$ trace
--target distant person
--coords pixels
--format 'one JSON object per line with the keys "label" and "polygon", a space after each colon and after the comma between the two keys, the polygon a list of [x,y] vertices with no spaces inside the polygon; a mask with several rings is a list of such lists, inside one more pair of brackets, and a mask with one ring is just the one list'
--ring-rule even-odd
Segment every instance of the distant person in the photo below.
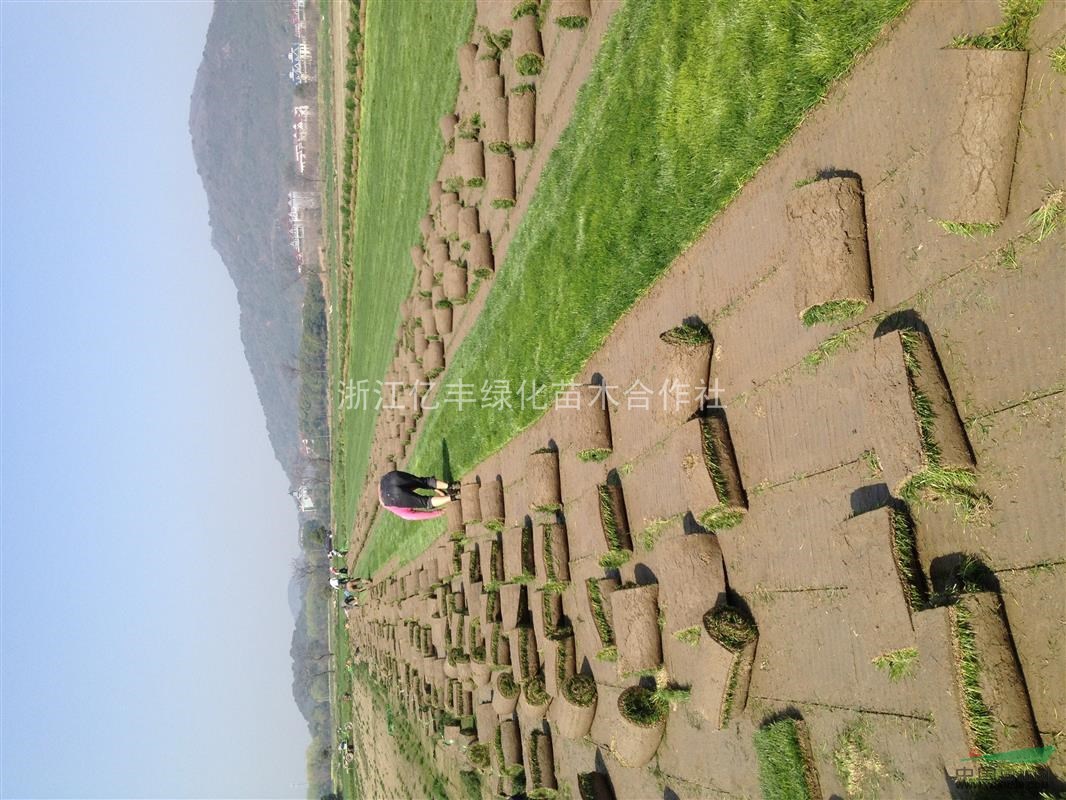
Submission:
{"label": "distant person", "polygon": [[[401,471],[392,471],[383,476],[379,485],[379,502],[385,509],[406,520],[427,520],[443,515],[443,506],[458,499],[459,483],[448,484],[433,477],[420,477]],[[433,493],[428,495],[415,493],[419,489]]]}

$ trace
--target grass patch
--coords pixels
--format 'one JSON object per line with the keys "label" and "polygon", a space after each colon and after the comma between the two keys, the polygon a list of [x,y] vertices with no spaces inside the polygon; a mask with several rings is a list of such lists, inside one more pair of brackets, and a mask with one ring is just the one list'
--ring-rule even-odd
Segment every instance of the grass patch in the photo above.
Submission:
{"label": "grass patch", "polygon": [[731,718],[735,704],[736,692],[738,686],[741,661],[739,657],[734,657],[731,667],[721,710],[720,715],[719,727],[724,728]]}
{"label": "grass patch", "polygon": [[496,198],[491,203],[491,207],[495,209],[508,209],[513,208],[515,204],[515,200],[507,198]]}
{"label": "grass patch", "polygon": [[607,570],[612,570],[617,569],[629,561],[632,556],[631,550],[611,550],[599,559],[599,565]]}
{"label": "grass patch", "polygon": [[945,231],[952,234],[968,238],[975,238],[978,236],[987,236],[993,234],[999,227],[999,223],[967,223],[943,220],[936,220],[936,224]]}
{"label": "grass patch", "polygon": [[670,524],[678,519],[677,515],[667,518],[654,519],[644,529],[641,533],[640,540],[643,549],[650,552],[654,547],[662,533]]}
{"label": "grass patch", "polygon": [[535,84],[531,83],[521,83],[511,89],[512,94],[518,95],[536,92]]}
{"label": "grass patch", "polygon": [[756,625],[744,614],[737,608],[727,605],[722,605],[706,613],[703,620],[704,627],[712,638],[724,647],[735,653],[739,651],[750,642],[757,638],[758,632]]}
{"label": "grass patch", "polygon": [[918,665],[919,654],[916,648],[910,647],[884,653],[874,658],[872,662],[877,668],[888,671],[890,681],[896,682],[913,676],[914,672]]}
{"label": "grass patch", "polygon": [[538,75],[542,72],[544,65],[544,61],[542,55],[535,53],[525,53],[517,58],[514,63],[515,69],[518,74],[524,76],[531,76]]}
{"label": "grass patch", "polygon": [[577,455],[578,459],[583,462],[601,462],[607,459],[610,455],[612,451],[607,448],[592,448],[579,451]]}
{"label": "grass patch", "polygon": [[583,29],[587,26],[589,19],[585,16],[572,15],[570,16],[564,16],[556,18],[555,22],[562,28],[572,30]]}
{"label": "grass patch", "polygon": [[526,681],[524,689],[526,700],[533,706],[537,707],[547,705],[551,698],[545,690],[543,679],[538,675]]}
{"label": "grass patch", "polygon": [[618,707],[621,714],[627,721],[639,727],[646,728],[654,727],[662,722],[665,718],[669,709],[668,705],[660,700],[652,690],[639,686],[632,686],[623,691],[620,695],[618,701]]}
{"label": "grass patch", "polygon": [[523,16],[534,15],[538,14],[539,6],[538,0],[524,0],[514,7],[512,11],[512,19],[517,20]]}
{"label": "grass patch", "polygon": [[1066,41],[1054,49],[1050,55],[1051,66],[1054,71],[1060,74],[1066,75]]}
{"label": "grass patch", "polygon": [[[506,379],[512,387],[564,383],[577,375],[620,317],[702,232],[785,140],[853,60],[907,4],[907,0],[866,0],[860,3],[827,3],[820,0],[797,0],[787,3],[706,3],[702,0],[628,0],[621,13],[614,15],[589,78],[581,89],[571,122],[552,153],[493,285],[485,308],[449,364],[447,380],[475,385]],[[517,387],[510,408],[494,409],[444,404],[429,413],[408,468],[423,475],[441,471],[440,441],[448,440],[451,465],[458,474],[468,471],[542,416],[543,410],[518,402]],[[408,558],[439,532],[433,522],[413,525],[380,517],[360,567],[373,570],[396,552]]]}
{"label": "grass patch", "polygon": [[826,361],[833,354],[849,346],[852,339],[857,332],[853,329],[844,329],[826,339],[813,351],[807,354],[803,360],[803,364],[807,369],[812,371]]}
{"label": "grass patch", "polygon": [[660,339],[666,344],[683,347],[696,347],[708,345],[712,342],[711,333],[705,324],[696,324],[684,323],[660,334]]}
{"label": "grass patch", "polygon": [[1041,242],[1053,233],[1062,223],[1066,215],[1066,192],[1061,189],[1049,191],[1042,204],[1028,219],[1029,235],[1030,242],[1037,243]]}
{"label": "grass patch", "polygon": [[478,743],[470,746],[467,750],[467,754],[471,764],[480,769],[487,769],[490,764],[490,753],[488,744]]}
{"label": "grass patch", "polygon": [[764,800],[810,800],[811,794],[807,773],[810,769],[804,754],[796,721],[789,717],[765,725],[753,734],[753,741],[759,767],[759,779]]}
{"label": "grass patch", "polygon": [[597,700],[597,690],[595,681],[590,675],[582,674],[576,674],[565,680],[562,684],[562,695],[572,704],[582,707],[589,707]]}
{"label": "grass patch", "polygon": [[[361,103],[358,144],[359,156],[348,260],[351,266],[351,297],[355,298],[350,319],[332,319],[330,329],[347,333],[331,345],[347,364],[347,379],[375,381],[383,378],[391,357],[399,307],[415,276],[408,249],[417,236],[419,219],[426,211],[425,189],[435,175],[444,149],[438,130],[439,117],[454,108],[459,70],[454,56],[457,46],[468,37],[473,21],[474,3],[467,0],[444,3],[368,4],[364,49],[364,87]],[[334,404],[334,443],[342,443],[338,453],[335,449],[333,476],[335,531],[351,531],[367,469],[377,411],[344,409]],[[426,545],[420,538],[409,536],[391,544],[386,555],[379,544],[371,541],[362,555],[363,563],[379,564],[398,551],[411,558]],[[347,306],[334,301],[334,314],[343,317]],[[342,379],[334,366],[333,380]],[[410,41],[419,41],[419,47],[409,47]]]}
{"label": "grass patch", "polygon": [[617,661],[618,657],[617,647],[613,645],[603,648],[596,654],[596,659],[604,662],[608,662],[612,663]]}
{"label": "grass patch", "polygon": [[517,698],[519,691],[519,687],[511,674],[506,672],[501,674],[497,681],[496,688],[504,698],[509,699]]}
{"label": "grass patch", "polygon": [[818,324],[832,324],[842,322],[861,314],[868,304],[866,300],[856,300],[842,299],[829,301],[811,307],[804,311],[802,317],[803,324],[808,327]]}
{"label": "grass patch", "polygon": [[672,635],[678,640],[693,647],[698,646],[702,631],[699,625],[675,631]]}
{"label": "grass patch", "polygon": [[872,750],[866,740],[866,730],[864,725],[854,724],[846,727],[839,735],[832,755],[835,769],[844,787],[850,800],[872,800],[878,796],[881,782],[891,776],[880,756]]}
{"label": "grass patch", "polygon": [[700,525],[708,530],[714,531],[723,530],[734,527],[742,522],[745,516],[744,510],[719,504],[704,512],[698,518]]}
{"label": "grass patch", "polygon": [[1028,46],[1030,27],[1043,5],[1044,0],[1001,0],[1000,4],[1003,12],[1003,22],[975,36],[957,36],[952,41],[951,46],[957,48],[970,48],[1008,50],[1025,50]]}

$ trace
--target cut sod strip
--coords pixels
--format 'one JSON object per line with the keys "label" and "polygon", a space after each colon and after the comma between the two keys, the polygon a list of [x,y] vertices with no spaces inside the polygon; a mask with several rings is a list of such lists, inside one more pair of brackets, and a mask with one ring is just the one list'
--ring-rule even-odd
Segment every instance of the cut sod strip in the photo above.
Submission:
{"label": "cut sod strip", "polygon": [[724,408],[708,408],[700,421],[703,440],[703,452],[704,460],[719,502],[699,516],[699,523],[711,531],[732,527],[741,522],[747,509],[747,497],[743,487],[729,431]]}
{"label": "cut sod strip", "polygon": [[805,726],[801,720],[785,718],[764,725],[753,734],[753,741],[759,766],[759,778],[764,800],[815,800],[821,796],[816,768],[810,753]]}
{"label": "cut sod strip", "polygon": [[618,697],[618,709],[623,723],[615,736],[613,752],[623,765],[631,767],[642,767],[651,761],[662,739],[669,710],[668,704],[661,702],[652,690],[639,686],[632,686],[623,691]]}
{"label": "cut sod strip", "polygon": [[527,791],[527,797],[531,800],[554,797],[554,791],[557,787],[551,736],[548,732],[541,730],[533,730],[529,736],[528,767],[530,787]]}
{"label": "cut sod strip", "polygon": [[576,422],[571,433],[571,441],[577,450],[577,459],[586,462],[596,462],[605,460],[610,454],[612,449],[611,431],[609,417],[609,404],[603,387],[584,383],[576,388],[579,408],[566,412],[580,415],[580,420]]}
{"label": "cut sod strip", "polygon": [[600,560],[600,565],[608,569],[615,569],[629,560],[632,554],[632,546],[621,483],[613,473],[606,484],[598,485],[597,490],[600,521],[608,551]]}
{"label": "cut sod strip", "polygon": [[[1033,719],[1025,683],[1017,659],[1000,597],[995,592],[963,594],[949,611],[957,676],[971,748],[979,756],[1037,747],[1041,744]],[[1012,776],[1035,774],[1039,770],[1036,764],[1001,762],[982,763],[978,780],[986,782]]]}
{"label": "cut sod strip", "polygon": [[1006,215],[1018,137],[1020,112],[1025,92],[1028,54],[1024,49],[946,49],[938,51],[937,75],[945,93],[941,112],[948,118],[944,129],[952,132],[937,143],[932,160],[939,178],[930,185],[927,208],[932,218],[952,223],[998,225]]}
{"label": "cut sod strip", "polygon": [[531,453],[527,460],[526,477],[531,510],[540,513],[553,513],[559,511],[562,506],[559,471],[558,452],[550,448],[543,448]]}
{"label": "cut sod strip", "polygon": [[859,314],[873,298],[868,250],[862,186],[858,178],[836,177],[808,183],[794,190],[787,201],[787,214],[796,255],[795,304],[804,325],[839,323]]}
{"label": "cut sod strip", "polygon": [[602,648],[596,656],[598,660],[613,662],[617,661],[617,649],[611,617],[610,595],[619,588],[619,581],[613,578],[589,578],[586,582],[586,594],[590,611]]}
{"label": "cut sod strip", "polygon": [[534,530],[534,549],[536,573],[544,582],[544,588],[548,591],[557,592],[562,591],[570,578],[569,565],[569,550],[566,525],[561,522],[539,524]]}
{"label": "cut sod strip", "polygon": [[[900,350],[907,375],[914,416],[920,439],[922,467],[893,488],[912,508],[928,500],[945,500],[952,503],[961,518],[971,518],[986,510],[991,500],[976,487],[977,477],[972,467],[973,457],[948,385],[928,336],[914,331],[891,332],[874,340],[875,359],[897,358]],[[877,452],[891,452],[891,444],[883,444]]]}
{"label": "cut sod strip", "polygon": [[611,615],[618,652],[618,676],[623,677],[658,669],[662,663],[662,650],[659,623],[659,611],[657,601],[659,587],[657,583],[642,586],[630,585],[621,587],[610,594]]}

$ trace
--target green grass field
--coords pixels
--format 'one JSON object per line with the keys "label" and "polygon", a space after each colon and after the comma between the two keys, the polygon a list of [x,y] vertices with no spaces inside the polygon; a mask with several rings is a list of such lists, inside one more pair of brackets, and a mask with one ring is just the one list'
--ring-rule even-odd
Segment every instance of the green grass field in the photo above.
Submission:
{"label": "green grass field", "polygon": [[[366,7],[365,66],[359,141],[360,152],[351,250],[353,313],[348,321],[331,320],[331,331],[346,331],[345,341],[334,342],[339,356],[331,365],[334,377],[341,375],[339,359],[347,359],[350,380],[381,380],[390,361],[398,320],[398,309],[414,278],[408,250],[418,239],[418,221],[428,206],[427,189],[438,167],[444,147],[438,132],[438,118],[454,106],[458,82],[457,47],[471,33],[474,5],[470,0],[442,3],[391,3],[370,1]],[[336,385],[334,389],[334,454],[333,505],[337,539],[343,546],[347,542],[367,467],[376,413],[343,409]]]}
{"label": "green grass field", "polygon": [[[780,145],[887,22],[902,11],[908,0],[772,0],[711,4],[699,0],[629,0],[615,16],[592,73],[581,93],[571,122],[549,162],[483,312],[442,378],[444,382],[473,384],[477,393],[486,381],[506,380],[514,391],[525,381],[549,385],[570,380],[606,338],[615,322],[706,227]],[[535,421],[541,414],[515,399],[509,411],[443,405],[430,414],[410,465],[415,473],[441,473],[441,441],[447,441],[453,472],[463,474]],[[406,558],[417,553],[442,530],[433,522],[412,525],[384,514],[358,564],[362,572],[371,572],[396,553]]]}

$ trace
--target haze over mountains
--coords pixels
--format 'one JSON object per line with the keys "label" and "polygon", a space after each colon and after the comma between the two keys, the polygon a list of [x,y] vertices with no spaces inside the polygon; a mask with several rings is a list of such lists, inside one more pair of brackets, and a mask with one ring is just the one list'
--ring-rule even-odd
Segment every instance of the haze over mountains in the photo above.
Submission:
{"label": "haze over mountains", "polygon": [[[197,168],[207,194],[212,241],[237,288],[242,342],[264,412],[272,449],[293,486],[302,483],[309,464],[301,454],[299,425],[301,336],[304,332],[303,307],[308,284],[299,277],[287,230],[287,195],[295,181],[291,133],[293,101],[315,103],[315,86],[294,87],[288,78],[288,52],[293,38],[288,1],[258,0],[254,2],[216,2],[190,104],[189,126]],[[275,589],[286,592],[295,623],[290,652],[293,658],[293,698],[308,723],[313,740],[308,752],[308,778],[316,797],[330,789],[329,740],[332,725],[329,707],[329,679],[323,655],[329,652],[327,605],[330,595],[322,546],[299,538],[308,547],[288,586]],[[313,297],[322,305],[320,289]]]}
{"label": "haze over mountains", "polygon": [[265,413],[268,432],[276,456],[292,482],[299,482],[301,471],[297,417],[299,377],[296,369],[301,329],[301,304],[305,289],[298,277],[286,227],[288,179],[293,175],[291,135],[293,87],[288,78],[288,48],[291,42],[288,2],[261,0],[254,3],[216,2],[191,100],[189,125],[197,167],[207,193],[212,240],[237,287],[240,310],[240,329],[245,352]]}

